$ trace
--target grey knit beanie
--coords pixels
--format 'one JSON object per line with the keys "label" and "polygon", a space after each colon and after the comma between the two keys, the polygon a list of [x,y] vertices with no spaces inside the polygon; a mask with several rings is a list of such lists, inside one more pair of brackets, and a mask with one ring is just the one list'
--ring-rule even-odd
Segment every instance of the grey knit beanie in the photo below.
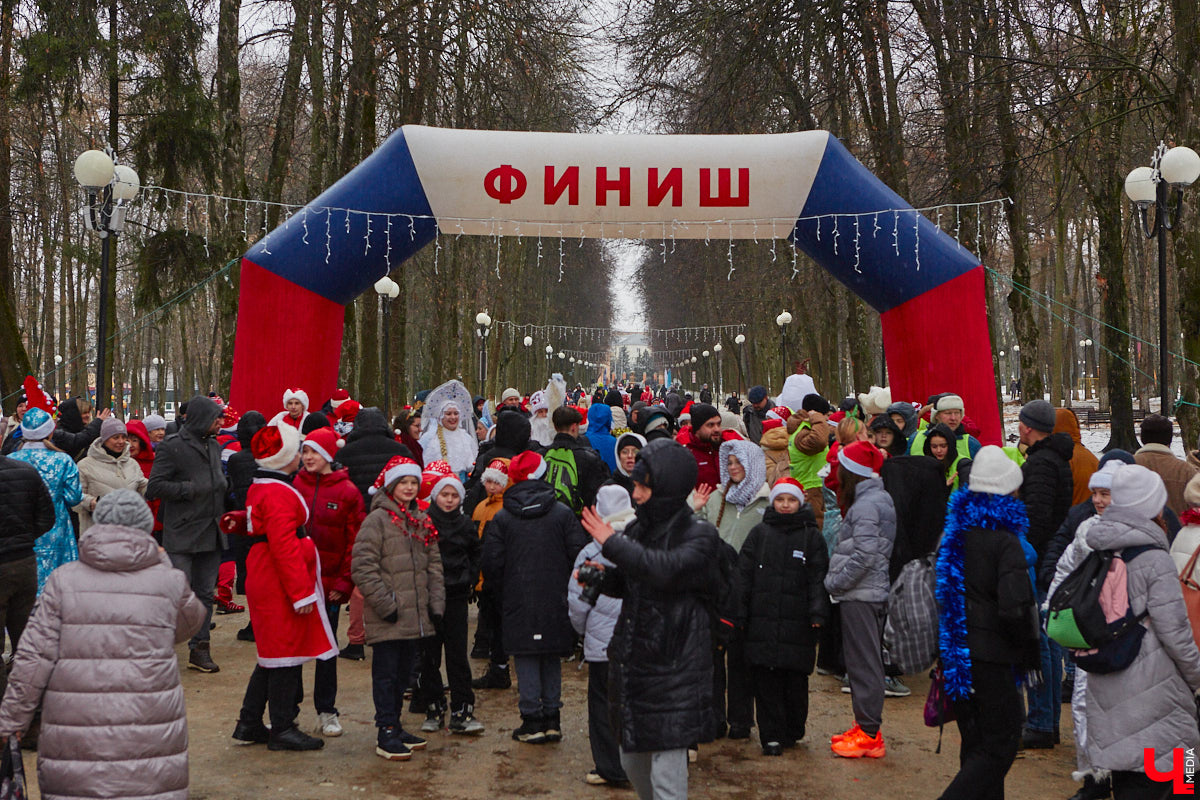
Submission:
{"label": "grey knit beanie", "polygon": [[97,504],[92,515],[95,523],[117,525],[141,530],[148,534],[152,533],[154,526],[154,517],[147,504],[137,492],[129,489],[119,489],[102,497]]}

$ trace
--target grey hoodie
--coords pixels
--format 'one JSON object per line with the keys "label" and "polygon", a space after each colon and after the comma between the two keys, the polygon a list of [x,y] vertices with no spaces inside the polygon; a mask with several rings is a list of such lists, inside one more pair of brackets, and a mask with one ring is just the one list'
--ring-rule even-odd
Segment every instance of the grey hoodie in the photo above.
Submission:
{"label": "grey hoodie", "polygon": [[158,800],[184,800],[188,795],[187,732],[184,700],[174,646],[194,633],[204,621],[205,610],[190,589],[185,575],[172,567],[149,534],[129,527],[94,525],[80,540],[80,558],[53,571],[20,641],[0,711],[0,737],[28,729],[39,702],[43,707],[38,753],[38,774],[42,798],[154,798]]}
{"label": "grey hoodie", "polygon": [[1174,564],[1167,550],[1166,536],[1153,520],[1139,519],[1119,508],[1110,507],[1091,527],[1085,539],[1092,549],[1116,550],[1131,546],[1152,545],[1158,548],[1142,553],[1127,564],[1127,585],[1131,609],[1136,615],[1148,610],[1149,616],[1142,623],[1147,629],[1138,654],[1127,670],[1108,674],[1089,674],[1086,695],[1088,748],[1095,768],[1143,772],[1143,749],[1154,747],[1157,770],[1171,771],[1173,747],[1200,748],[1194,692],[1200,689],[1200,654],[1194,642]]}

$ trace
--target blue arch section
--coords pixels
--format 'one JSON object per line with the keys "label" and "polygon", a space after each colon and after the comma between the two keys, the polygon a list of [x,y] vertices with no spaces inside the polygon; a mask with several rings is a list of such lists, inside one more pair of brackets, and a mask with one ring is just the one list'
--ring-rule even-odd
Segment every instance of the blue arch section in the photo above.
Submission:
{"label": "blue arch section", "polygon": [[[402,129],[398,129],[372,154],[341,179],[255,245],[244,256],[265,269],[333,302],[345,305],[371,287],[373,283],[434,239],[437,227]],[[389,236],[388,217],[371,218],[370,214],[413,215],[411,219],[392,217]],[[325,209],[355,209],[354,213]],[[378,269],[363,269],[374,262]]]}
{"label": "blue arch section", "polygon": [[[980,266],[978,258],[945,234],[863,166],[836,137],[830,135],[822,160],[799,220],[788,239],[881,314]],[[838,214],[867,216],[845,217],[821,216]],[[896,214],[896,209],[911,209]]]}

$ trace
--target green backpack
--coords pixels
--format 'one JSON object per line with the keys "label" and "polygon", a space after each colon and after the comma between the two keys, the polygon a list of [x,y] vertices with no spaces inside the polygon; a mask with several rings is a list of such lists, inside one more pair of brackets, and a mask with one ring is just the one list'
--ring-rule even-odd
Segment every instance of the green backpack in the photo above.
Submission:
{"label": "green backpack", "polygon": [[579,473],[573,449],[569,448],[551,448],[546,453],[544,457],[547,468],[544,480],[554,488],[557,499],[572,510],[577,517],[581,515],[583,508],[582,500],[579,494]]}

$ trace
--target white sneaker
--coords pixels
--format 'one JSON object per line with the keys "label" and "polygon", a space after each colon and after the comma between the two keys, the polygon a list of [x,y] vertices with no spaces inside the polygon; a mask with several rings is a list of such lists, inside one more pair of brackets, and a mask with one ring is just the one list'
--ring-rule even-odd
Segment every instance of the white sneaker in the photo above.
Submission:
{"label": "white sneaker", "polygon": [[341,727],[337,713],[322,712],[324,713],[318,713],[319,727],[319,731],[323,736],[330,737],[337,737],[343,735],[343,728]]}

